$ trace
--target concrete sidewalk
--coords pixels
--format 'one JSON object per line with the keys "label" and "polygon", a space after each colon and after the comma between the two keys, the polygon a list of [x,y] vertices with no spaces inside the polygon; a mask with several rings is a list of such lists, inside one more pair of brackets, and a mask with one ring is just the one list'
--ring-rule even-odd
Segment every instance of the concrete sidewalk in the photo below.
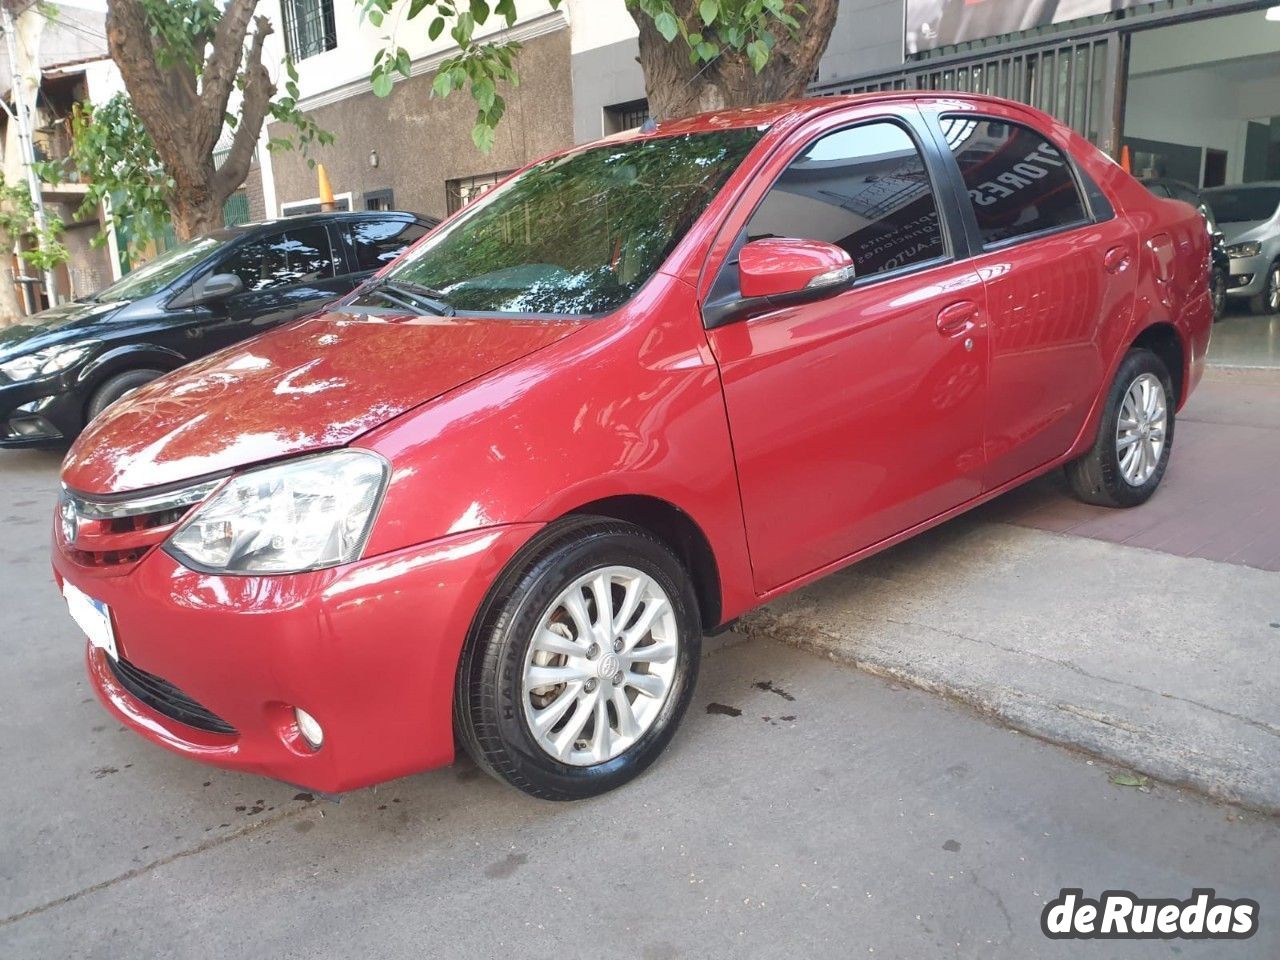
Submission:
{"label": "concrete sidewalk", "polygon": [[[743,630],[806,646],[874,673],[953,697],[1032,735],[1086,751],[1118,765],[1268,813],[1280,814],[1280,573],[1241,564],[1105,540],[1105,516],[1075,517],[1072,534],[1032,528],[1038,518],[1071,514],[1051,480],[1032,493],[1016,493],[1016,510],[1000,500],[743,618]],[[1205,422],[1179,431],[1172,469],[1188,510],[1182,521],[1161,506],[1161,494],[1134,512],[1099,511],[1144,539],[1143,510],[1159,516],[1163,538],[1178,544],[1177,524],[1203,525],[1196,501],[1232,484],[1230,458],[1201,456],[1197,448],[1221,440]],[[1238,410],[1270,447],[1242,458],[1250,465],[1270,459],[1270,491],[1280,473],[1280,420],[1256,421],[1257,407]],[[1280,513],[1280,499],[1238,503],[1217,521],[1247,539],[1250,515]],[[1216,380],[1206,384],[1186,411],[1189,424],[1196,416],[1196,405],[1230,421],[1234,414]],[[1268,404],[1280,408],[1279,385],[1267,388]]]}

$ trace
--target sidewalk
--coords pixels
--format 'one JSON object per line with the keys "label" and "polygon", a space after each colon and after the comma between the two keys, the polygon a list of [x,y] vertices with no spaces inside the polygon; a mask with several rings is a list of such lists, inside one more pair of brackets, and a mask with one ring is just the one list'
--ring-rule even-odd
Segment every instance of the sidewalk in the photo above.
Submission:
{"label": "sidewalk", "polygon": [[1026,733],[1089,752],[1107,762],[1266,812],[1280,815],[1280,579],[1280,545],[1274,531],[1280,505],[1280,377],[1247,380],[1214,372],[1180,417],[1168,484],[1145,507],[1119,513],[1069,502],[1054,479],[1047,479],[842,572],[743,619],[742,629],[812,648],[871,672],[953,697]]}

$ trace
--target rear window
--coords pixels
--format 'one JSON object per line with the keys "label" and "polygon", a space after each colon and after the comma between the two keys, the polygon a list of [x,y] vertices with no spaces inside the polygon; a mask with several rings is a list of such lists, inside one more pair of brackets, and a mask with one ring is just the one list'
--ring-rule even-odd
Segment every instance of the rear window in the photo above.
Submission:
{"label": "rear window", "polygon": [[1238,222],[1266,220],[1272,217],[1280,206],[1280,187],[1238,187],[1206,191],[1203,196],[1213,211],[1218,222]]}
{"label": "rear window", "polygon": [[410,245],[428,232],[428,228],[414,222],[395,219],[359,221],[351,225],[350,234],[356,254],[358,272],[380,269],[391,262]]}
{"label": "rear window", "polygon": [[1085,222],[1088,215],[1067,158],[1056,146],[1028,127],[1000,120],[952,116],[941,120],[946,139],[959,166],[972,203],[984,246],[1032,234]]}

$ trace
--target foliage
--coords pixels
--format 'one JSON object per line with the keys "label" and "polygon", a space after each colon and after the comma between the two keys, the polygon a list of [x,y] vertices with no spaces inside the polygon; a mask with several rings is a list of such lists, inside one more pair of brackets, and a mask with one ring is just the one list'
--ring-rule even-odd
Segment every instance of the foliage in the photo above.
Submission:
{"label": "foliage", "polygon": [[[442,97],[467,87],[478,109],[471,137],[482,152],[492,150],[495,129],[506,108],[498,85],[504,82],[513,86],[519,83],[514,61],[522,45],[515,41],[478,41],[475,31],[495,18],[510,29],[518,18],[514,0],[386,0],[358,0],[364,18],[377,27],[414,21],[425,25],[427,39],[434,42],[447,30],[460,51],[442,62],[437,71],[432,94]],[[764,69],[775,43],[775,27],[794,32],[800,28],[796,16],[807,12],[803,4],[787,0],[681,0],[678,7],[674,0],[625,0],[632,17],[648,17],[668,43],[678,40],[687,46],[691,65],[709,65],[729,50],[744,54],[756,74]],[[396,76],[410,77],[411,54],[397,43],[394,28],[374,58],[370,80],[376,96],[389,96]],[[547,0],[551,9],[559,9],[563,0]]]}
{"label": "foliage", "polygon": [[5,255],[25,235],[34,235],[38,245],[36,249],[20,250],[19,256],[38,270],[45,271],[69,260],[69,252],[59,239],[65,227],[57,216],[46,217],[47,225],[42,231],[36,223],[34,207],[27,185],[9,185],[0,172],[0,233],[3,237],[6,249]]}
{"label": "foliage", "polygon": [[[66,161],[46,161],[37,165],[41,178],[55,184],[66,178],[72,169],[87,186],[87,194],[74,215],[79,219],[94,218],[99,207],[104,206],[110,213],[105,230],[117,224],[127,229],[129,246],[136,248],[144,246],[163,231],[169,222],[169,205],[174,183],[163,169],[150,136],[133,109],[128,96],[119,93],[97,108],[83,102],[72,109],[72,148]],[[99,246],[107,238],[104,231],[93,240]]]}

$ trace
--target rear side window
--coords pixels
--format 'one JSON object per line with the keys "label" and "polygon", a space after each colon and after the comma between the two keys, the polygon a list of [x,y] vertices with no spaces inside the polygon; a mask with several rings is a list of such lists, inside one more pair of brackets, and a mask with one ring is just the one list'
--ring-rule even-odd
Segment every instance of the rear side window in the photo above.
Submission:
{"label": "rear side window", "polygon": [[838,245],[851,255],[859,277],[929,261],[945,253],[935,198],[921,153],[905,130],[894,123],[881,121],[833,132],[817,140],[788,165],[759,206],[747,226],[748,240],[776,237],[819,240]]}
{"label": "rear side window", "polygon": [[940,119],[944,135],[958,164],[974,210],[983,243],[988,245],[1043,231],[1085,222],[1088,217],[1067,157],[1056,147],[1029,127],[999,120],[952,116]]}
{"label": "rear side window", "polygon": [[399,220],[366,220],[351,224],[351,237],[356,253],[358,271],[364,271],[381,269],[393,260],[410,245],[428,232],[427,228],[415,222]]}
{"label": "rear side window", "polygon": [[256,292],[329,278],[335,275],[334,259],[327,229],[321,226],[295,228],[249,242],[233,253],[217,272],[235,273],[242,279],[245,291]]}

